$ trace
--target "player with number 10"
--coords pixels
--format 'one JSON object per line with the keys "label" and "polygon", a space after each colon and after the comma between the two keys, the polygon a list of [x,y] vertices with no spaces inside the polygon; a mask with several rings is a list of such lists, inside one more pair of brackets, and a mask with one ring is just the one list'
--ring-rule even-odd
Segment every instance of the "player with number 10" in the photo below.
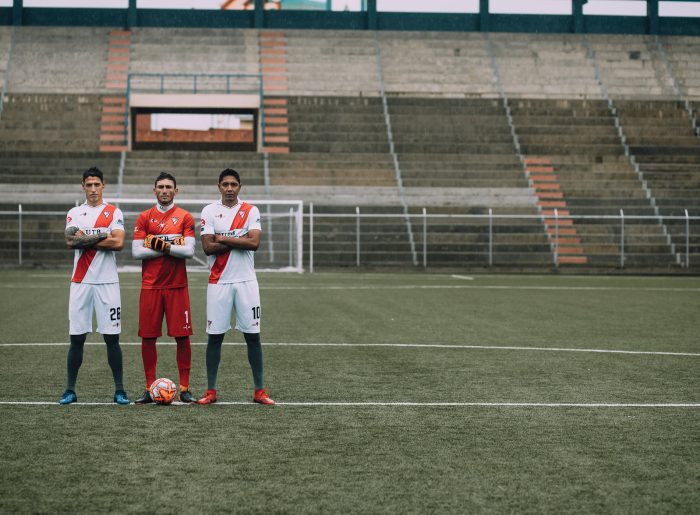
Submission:
{"label": "player with number 10", "polygon": [[206,354],[208,389],[204,397],[199,400],[199,404],[211,404],[217,401],[216,381],[221,355],[221,348],[225,334],[231,327],[231,311],[235,311],[236,329],[244,333],[249,363],[253,374],[254,387],[253,402],[272,406],[274,402],[263,387],[263,356],[260,337],[260,296],[254,265],[254,253],[259,248],[262,232],[258,207],[239,200],[238,196],[241,189],[241,178],[234,169],[225,169],[219,174],[218,188],[222,199],[205,207],[201,214],[201,240],[204,251],[207,255],[210,272],[207,294],[207,326],[208,340]]}

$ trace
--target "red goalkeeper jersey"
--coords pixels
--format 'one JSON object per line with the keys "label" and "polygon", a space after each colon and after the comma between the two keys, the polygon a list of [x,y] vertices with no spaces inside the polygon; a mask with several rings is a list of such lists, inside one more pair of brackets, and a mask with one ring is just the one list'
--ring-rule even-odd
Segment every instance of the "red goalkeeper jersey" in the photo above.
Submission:
{"label": "red goalkeeper jersey", "polygon": [[[178,206],[175,206],[163,214],[155,206],[140,214],[137,220],[134,233],[134,240],[144,240],[149,233],[171,242],[179,236],[190,237],[195,237],[194,220],[191,214]],[[154,258],[142,260],[142,289],[150,289],[182,288],[187,286],[186,259],[163,254],[165,255]]]}

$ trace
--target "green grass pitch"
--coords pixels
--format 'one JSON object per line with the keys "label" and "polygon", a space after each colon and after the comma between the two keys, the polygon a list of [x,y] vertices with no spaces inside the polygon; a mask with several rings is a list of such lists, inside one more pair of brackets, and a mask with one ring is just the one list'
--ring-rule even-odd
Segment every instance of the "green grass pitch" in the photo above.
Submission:
{"label": "green grass pitch", "polygon": [[[68,271],[0,271],[0,428],[0,513],[224,513],[506,513],[698,513],[700,498],[700,278],[532,276],[377,273],[260,274],[267,387],[280,405],[270,408],[251,404],[252,382],[240,333],[227,334],[219,377],[220,400],[233,403],[210,406],[118,406],[110,404],[113,388],[100,335],[90,335],[77,387],[80,405],[61,407],[55,404],[64,387],[67,332]],[[132,399],[144,388],[136,327],[140,275],[121,273],[125,383]],[[191,273],[190,288],[194,324],[192,386],[197,395],[206,389],[204,315],[206,274]],[[174,345],[166,336],[159,347],[159,375],[177,380]],[[627,352],[582,352],[575,349]]]}

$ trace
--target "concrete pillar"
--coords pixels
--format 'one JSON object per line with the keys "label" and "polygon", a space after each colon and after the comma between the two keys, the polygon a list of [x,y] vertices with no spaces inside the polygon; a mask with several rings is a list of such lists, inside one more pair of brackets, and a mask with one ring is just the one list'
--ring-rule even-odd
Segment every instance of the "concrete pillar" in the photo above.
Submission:
{"label": "concrete pillar", "polygon": [[652,35],[657,35],[659,31],[659,15],[658,0],[650,0],[647,2],[648,10],[647,14],[648,18],[648,33]]}
{"label": "concrete pillar", "polygon": [[137,9],[136,0],[129,0],[127,16],[127,30],[138,26],[138,14]]}
{"label": "concrete pillar", "polygon": [[264,4],[265,0],[255,0],[254,11],[254,28],[260,29],[264,28]]}
{"label": "concrete pillar", "polygon": [[377,30],[377,4],[376,0],[367,0],[367,30]]}
{"label": "concrete pillar", "polygon": [[13,0],[13,8],[12,15],[13,25],[17,26],[22,25],[22,20],[23,0]]}
{"label": "concrete pillar", "polygon": [[480,0],[479,4],[480,28],[481,32],[487,32],[490,30],[489,23],[489,0]]}
{"label": "concrete pillar", "polygon": [[573,32],[578,34],[585,33],[585,24],[583,12],[583,7],[587,0],[574,0],[572,5],[573,9]]}

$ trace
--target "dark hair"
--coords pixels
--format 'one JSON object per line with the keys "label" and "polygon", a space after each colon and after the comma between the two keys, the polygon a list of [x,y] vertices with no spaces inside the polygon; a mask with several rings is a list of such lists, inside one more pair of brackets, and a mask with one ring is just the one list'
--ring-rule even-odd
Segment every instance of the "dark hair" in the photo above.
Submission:
{"label": "dark hair", "polygon": [[92,167],[83,172],[83,176],[82,180],[83,184],[87,178],[90,177],[96,177],[100,179],[100,181],[104,183],[103,173],[102,172],[99,168],[96,167]]}
{"label": "dark hair", "polygon": [[154,184],[154,188],[156,186],[158,182],[165,179],[170,180],[174,183],[174,187],[177,188],[177,184],[176,180],[174,176],[168,172],[161,172],[155,180]]}
{"label": "dark hair", "polygon": [[225,169],[220,173],[218,182],[221,183],[226,176],[231,176],[235,177],[237,181],[241,184],[241,181],[240,176],[238,172],[230,168],[226,168],[228,169]]}

